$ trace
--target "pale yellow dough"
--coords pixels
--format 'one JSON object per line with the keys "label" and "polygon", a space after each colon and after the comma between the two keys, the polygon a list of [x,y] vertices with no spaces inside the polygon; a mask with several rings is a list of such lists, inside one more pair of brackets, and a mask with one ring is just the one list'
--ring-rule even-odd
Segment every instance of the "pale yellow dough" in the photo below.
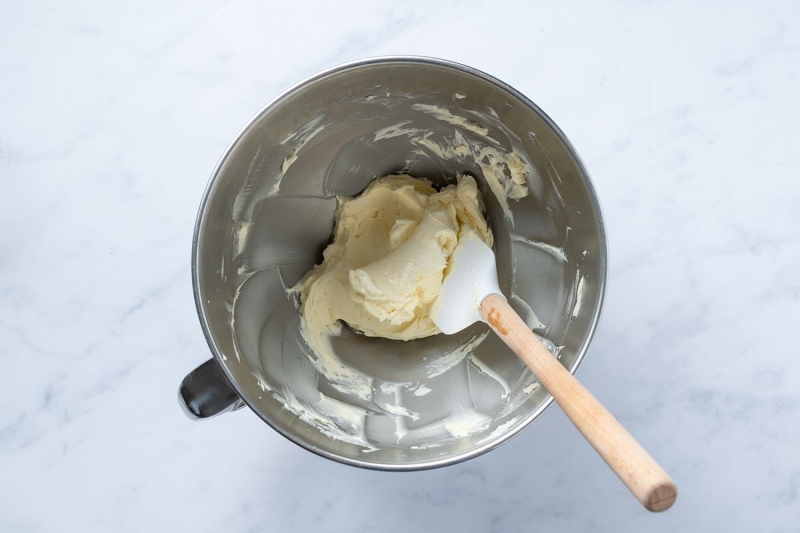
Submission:
{"label": "pale yellow dough", "polygon": [[301,333],[318,358],[333,358],[329,337],[341,332],[342,322],[365,335],[400,340],[410,340],[440,333],[429,314],[441,290],[444,271],[460,237],[467,232],[476,232],[490,247],[494,239],[483,214],[483,202],[473,177],[459,177],[457,185],[450,185],[437,192],[428,180],[393,174],[376,180],[358,198],[339,198],[333,243],[325,249],[323,263],[314,267],[295,288],[301,294]]}

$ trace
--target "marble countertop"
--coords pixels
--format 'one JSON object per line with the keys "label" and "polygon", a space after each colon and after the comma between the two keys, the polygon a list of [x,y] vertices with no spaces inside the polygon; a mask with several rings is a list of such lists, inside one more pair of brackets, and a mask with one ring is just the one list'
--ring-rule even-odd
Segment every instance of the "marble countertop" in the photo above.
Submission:
{"label": "marble countertop", "polygon": [[[112,3],[32,1],[5,4],[0,28],[0,531],[523,531],[796,531],[800,524],[800,363],[795,335],[800,324],[800,104],[800,4],[791,1],[731,2],[421,2],[267,3],[252,0]],[[603,320],[579,377],[673,476],[681,491],[674,509],[658,515],[644,511],[555,406],[523,433],[487,455],[446,469],[404,474],[365,471],[327,461],[291,444],[246,409],[202,423],[189,422],[176,403],[176,387],[185,374],[210,356],[195,313],[190,276],[190,246],[197,205],[218,157],[241,126],[276,93],[318,70],[356,58],[391,54],[429,55],[466,63],[507,81],[542,107],[566,132],[587,164],[602,202],[610,241],[610,278]]]}

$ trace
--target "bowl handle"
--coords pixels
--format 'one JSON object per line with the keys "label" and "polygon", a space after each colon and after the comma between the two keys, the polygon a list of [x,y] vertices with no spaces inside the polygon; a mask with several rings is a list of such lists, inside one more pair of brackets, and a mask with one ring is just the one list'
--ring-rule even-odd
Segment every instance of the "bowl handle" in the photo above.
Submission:
{"label": "bowl handle", "polygon": [[178,394],[180,404],[185,414],[191,419],[196,420],[205,419],[242,408],[245,404],[231,386],[228,380],[222,372],[216,361],[212,358],[198,367],[186,376],[181,383]]}

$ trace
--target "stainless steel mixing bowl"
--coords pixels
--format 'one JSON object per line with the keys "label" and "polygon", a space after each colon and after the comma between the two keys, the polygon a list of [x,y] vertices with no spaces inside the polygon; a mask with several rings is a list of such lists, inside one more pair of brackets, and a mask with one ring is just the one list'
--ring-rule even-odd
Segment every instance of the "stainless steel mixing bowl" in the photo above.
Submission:
{"label": "stainless steel mixing bowl", "polygon": [[[297,84],[270,102],[239,132],[215,168],[201,203],[193,241],[192,271],[197,309],[213,358],[187,376],[180,388],[180,399],[190,417],[205,418],[246,405],[279,433],[316,454],[355,466],[392,470],[412,470],[446,465],[474,457],[499,445],[534,421],[553,401],[523,364],[481,323],[459,334],[404,342],[364,337],[346,329],[333,345],[343,364],[367,378],[373,386],[369,399],[357,398],[318,373],[299,334],[297,301],[286,291],[316,262],[331,238],[337,196],[356,196],[375,177],[400,172],[428,178],[441,187],[465,172],[475,177],[486,201],[487,216],[494,233],[501,288],[563,364],[574,373],[587,351],[600,316],[606,280],[606,242],[599,204],[585,167],[563,133],[537,106],[507,84],[469,67],[437,59],[413,57],[386,57],[348,63],[323,72]],[[505,154],[516,149],[530,162],[529,195],[510,204],[513,223],[486,185],[482,156],[442,154],[436,146],[460,136],[462,142],[480,142]]]}

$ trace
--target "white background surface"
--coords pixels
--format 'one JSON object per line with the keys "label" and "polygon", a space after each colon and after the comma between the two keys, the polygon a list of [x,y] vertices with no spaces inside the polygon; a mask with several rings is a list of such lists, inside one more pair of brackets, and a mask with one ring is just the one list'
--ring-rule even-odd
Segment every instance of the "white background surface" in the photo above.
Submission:
{"label": "white background surface", "polygon": [[[800,4],[793,2],[547,2],[327,2],[321,5],[234,0],[195,2],[4,2],[0,23],[0,531],[599,531],[797,531],[800,526],[800,356],[796,341],[800,320]],[[610,281],[603,321],[579,377],[672,474],[681,491],[674,509],[657,516],[643,510],[555,407],[521,435],[483,457],[441,470],[404,474],[363,471],[321,459],[289,443],[246,409],[205,423],[190,423],[178,408],[175,391],[183,375],[210,356],[195,313],[190,280],[190,244],[197,205],[214,164],[234,134],[270,97],[310,74],[343,61],[383,54],[431,55],[466,63],[507,81],[541,106],[566,132],[590,169],[603,206],[610,240]]]}

